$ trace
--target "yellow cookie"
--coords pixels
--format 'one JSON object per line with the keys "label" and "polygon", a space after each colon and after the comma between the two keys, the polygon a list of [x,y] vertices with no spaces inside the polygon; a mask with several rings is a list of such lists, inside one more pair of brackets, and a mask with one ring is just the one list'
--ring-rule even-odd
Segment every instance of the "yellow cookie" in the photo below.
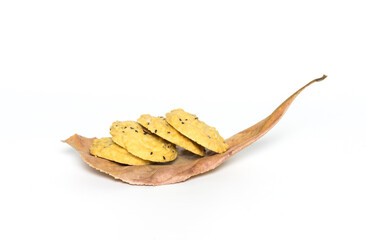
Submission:
{"label": "yellow cookie", "polygon": [[159,137],[150,133],[150,132],[142,127],[139,123],[132,121],[116,121],[111,125],[110,133],[114,142],[124,148],[129,152],[134,155],[143,159],[155,162],[166,162],[174,160],[177,156],[177,152],[174,145]]}
{"label": "yellow cookie", "polygon": [[203,122],[199,120],[196,116],[186,112],[181,109],[176,109],[166,114],[166,119],[168,123],[181,133],[199,144],[215,152],[220,153],[225,152],[228,148],[228,146],[215,128],[209,126]]}
{"label": "yellow cookie", "polygon": [[100,139],[95,139],[92,144],[90,148],[90,153],[93,155],[110,160],[120,163],[130,165],[146,165],[151,163],[151,162],[141,159],[129,153],[128,151],[114,143],[111,138],[102,138]]}
{"label": "yellow cookie", "polygon": [[177,131],[177,130],[167,123],[166,119],[162,117],[154,117],[148,114],[145,114],[140,116],[140,117],[137,121],[143,126],[160,137],[181,147],[184,148],[193,153],[203,156],[205,155],[204,148],[183,135]]}

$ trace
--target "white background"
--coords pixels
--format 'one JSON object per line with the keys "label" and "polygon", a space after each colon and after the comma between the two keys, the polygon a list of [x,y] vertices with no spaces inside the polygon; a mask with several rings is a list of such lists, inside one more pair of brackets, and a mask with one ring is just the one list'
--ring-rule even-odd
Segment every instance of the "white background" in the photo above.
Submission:
{"label": "white background", "polygon": [[[1,148],[0,201],[0,239],[282,239],[366,239],[366,140],[365,113],[366,19],[364,1],[183,1],[5,1],[0,1],[0,99],[1,109],[0,144]],[[196,114],[204,121],[213,126],[226,138],[254,124],[265,117],[297,89],[323,73],[329,76],[325,81],[313,85],[298,97],[278,125],[260,140],[231,158],[217,169],[182,183],[157,187],[133,186],[115,180],[88,167],[73,149],[61,141],[76,133],[89,137],[108,137],[109,125],[116,120],[134,120],[144,113],[160,115],[179,107]]]}

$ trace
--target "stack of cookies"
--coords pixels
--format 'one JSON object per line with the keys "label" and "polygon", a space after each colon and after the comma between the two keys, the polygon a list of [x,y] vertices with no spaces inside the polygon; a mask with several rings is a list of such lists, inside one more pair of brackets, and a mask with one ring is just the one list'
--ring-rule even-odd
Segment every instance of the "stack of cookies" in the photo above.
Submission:
{"label": "stack of cookies", "polygon": [[90,148],[90,154],[120,163],[130,165],[144,165],[159,162],[167,162],[175,160],[178,154],[176,145],[181,147],[193,153],[201,156],[205,156],[205,148],[218,153],[224,153],[228,148],[228,146],[215,128],[209,126],[198,119],[195,115],[188,113],[181,109],[176,109],[166,114],[166,118],[162,117],[154,117],[147,114],[141,115],[137,122],[133,121],[117,121],[113,123],[110,129],[110,133],[112,137],[107,138],[95,139]]}

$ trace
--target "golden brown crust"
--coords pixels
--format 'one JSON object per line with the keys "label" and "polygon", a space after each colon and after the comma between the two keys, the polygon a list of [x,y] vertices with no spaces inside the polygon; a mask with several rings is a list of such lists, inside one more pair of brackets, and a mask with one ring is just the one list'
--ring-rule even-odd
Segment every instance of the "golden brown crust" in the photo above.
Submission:
{"label": "golden brown crust", "polygon": [[219,153],[223,153],[228,149],[228,145],[226,144],[224,139],[220,136],[219,132],[213,127],[208,126],[207,124],[201,121],[194,115],[186,112],[182,109],[176,109],[166,114],[166,119],[168,123],[172,126],[178,131],[187,137],[199,144],[215,152]]}
{"label": "golden brown crust", "polygon": [[203,156],[205,155],[205,151],[203,147],[196,143],[191,140],[180,133],[167,122],[165,118],[161,117],[154,117],[148,114],[144,114],[137,120],[142,126],[146,128],[153,133],[170,142],[188,150],[189,151],[198,155]]}
{"label": "golden brown crust", "polygon": [[155,162],[166,162],[174,160],[177,156],[177,152],[174,145],[159,137],[150,133],[149,131],[145,129],[138,123],[134,121],[117,121],[112,124],[110,132],[113,141],[124,148],[129,152],[134,155],[143,159]]}
{"label": "golden brown crust", "polygon": [[110,137],[107,138],[95,139],[92,144],[90,148],[90,152],[92,155],[107,159],[113,161],[124,164],[131,165],[146,165],[152,163],[149,161],[147,161],[137,157],[131,154],[125,149],[121,147],[114,143]]}

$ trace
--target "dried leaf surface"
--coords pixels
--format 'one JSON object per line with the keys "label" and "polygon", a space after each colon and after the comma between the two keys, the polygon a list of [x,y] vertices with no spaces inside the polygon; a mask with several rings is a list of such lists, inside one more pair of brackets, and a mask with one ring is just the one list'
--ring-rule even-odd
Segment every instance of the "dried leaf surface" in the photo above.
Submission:
{"label": "dried leaf surface", "polygon": [[163,164],[136,166],[126,166],[107,160],[93,156],[89,154],[89,148],[95,138],[86,138],[76,134],[64,141],[77,150],[83,160],[90,166],[113,177],[129,184],[142,185],[161,185],[175,183],[185,181],[191,177],[211,170],[217,167],[230,157],[251,144],[267,133],[280,119],[293,101],[300,93],[300,92],[313,83],[325,79],[326,75],[322,77],[311,81],[292,95],[277,108],[271,115],[249,128],[234,135],[225,141],[230,147],[225,153],[217,154],[210,152],[204,157],[200,157],[181,149],[176,160],[170,163]]}

